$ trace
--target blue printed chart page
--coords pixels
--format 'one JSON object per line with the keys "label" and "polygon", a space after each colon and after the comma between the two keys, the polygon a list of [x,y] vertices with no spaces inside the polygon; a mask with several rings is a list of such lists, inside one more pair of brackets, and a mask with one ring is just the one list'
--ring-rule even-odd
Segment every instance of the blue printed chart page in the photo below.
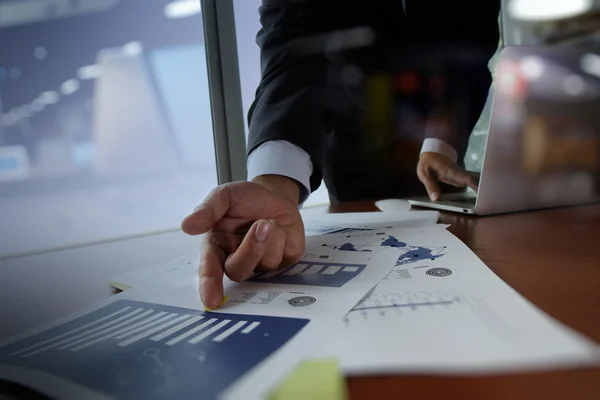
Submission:
{"label": "blue printed chart page", "polygon": [[244,399],[265,399],[271,389],[293,369],[311,348],[332,330],[325,323],[316,323],[309,318],[293,316],[275,316],[229,312],[216,313],[205,311],[201,304],[197,287],[193,290],[153,290],[131,289],[87,310],[2,344],[0,348],[0,378],[22,385],[55,399]]}

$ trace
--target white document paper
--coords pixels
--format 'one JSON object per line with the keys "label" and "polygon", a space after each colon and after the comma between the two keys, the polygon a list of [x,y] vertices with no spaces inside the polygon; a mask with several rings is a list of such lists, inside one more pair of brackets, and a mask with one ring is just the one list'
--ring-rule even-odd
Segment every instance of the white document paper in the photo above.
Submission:
{"label": "white document paper", "polygon": [[[372,212],[337,214],[309,214],[303,217],[307,236],[312,236],[335,233],[366,232],[385,227],[392,228],[401,227],[434,226],[439,218],[439,211],[410,211],[408,212]],[[163,264],[152,266],[135,271],[115,276],[110,284],[120,289],[131,287],[137,288],[144,287],[163,287],[173,285],[187,278],[192,279],[196,276],[200,257],[198,252],[193,252]]]}
{"label": "white document paper", "polygon": [[0,345],[0,378],[21,384],[57,399],[103,399],[126,398],[160,399],[167,398],[188,399],[209,398],[238,399],[265,399],[273,386],[286,376],[305,355],[307,349],[313,347],[331,331],[331,326],[325,321],[316,322],[307,318],[279,317],[207,312],[203,310],[197,290],[155,290],[131,289],[86,310]]}
{"label": "white document paper", "polygon": [[225,294],[229,299],[216,311],[223,312],[234,309],[236,313],[247,313],[264,315],[334,319],[340,319],[368,292],[390,273],[395,261],[394,251],[384,251],[377,253],[339,252],[325,246],[327,235],[308,237],[306,253],[298,263],[286,269],[258,274],[243,283],[236,283],[229,281],[225,284]]}
{"label": "white document paper", "polygon": [[431,226],[436,224],[440,215],[438,211],[408,211],[404,212],[372,212],[350,213],[309,214],[303,217],[307,237],[312,235],[360,231],[381,228],[393,228],[408,227]]}
{"label": "white document paper", "polygon": [[197,278],[200,255],[197,250],[165,263],[152,266],[119,275],[112,278],[111,285],[119,289],[138,288],[153,288],[168,287],[179,283],[185,279],[192,279]]}
{"label": "white document paper", "polygon": [[[528,302],[493,273],[459,240],[444,229],[431,227],[419,229],[392,229],[369,234],[364,232],[351,238],[340,235],[327,246],[338,251],[358,251],[376,253],[392,246],[397,249],[397,262],[391,273],[344,318],[335,337],[318,350],[312,357],[337,357],[346,373],[352,375],[405,372],[442,373],[482,373],[534,368],[581,365],[598,362],[598,347],[592,342],[554,320]],[[346,239],[353,240],[352,245],[339,244]]]}

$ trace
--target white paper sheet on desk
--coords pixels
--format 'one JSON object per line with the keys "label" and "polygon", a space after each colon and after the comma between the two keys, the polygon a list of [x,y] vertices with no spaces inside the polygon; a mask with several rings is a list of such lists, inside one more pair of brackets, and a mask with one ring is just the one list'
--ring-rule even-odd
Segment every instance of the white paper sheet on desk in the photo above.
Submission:
{"label": "white paper sheet on desk", "polygon": [[391,272],[396,259],[395,251],[389,249],[375,253],[359,252],[341,252],[329,247],[329,243],[342,241],[323,235],[307,238],[307,251],[299,262],[287,269],[258,274],[239,285],[230,281],[225,284],[225,293],[228,299],[217,312],[227,312],[231,309],[239,313],[255,313],[263,315],[274,315],[315,318],[340,319],[369,291]]}
{"label": "white paper sheet on desk", "polygon": [[141,398],[150,400],[167,398],[188,399],[206,398],[247,399],[265,398],[272,387],[285,377],[304,356],[306,351],[332,331],[327,322],[301,318],[204,312],[196,288],[187,290],[169,288],[162,290],[131,289],[79,313],[63,319],[3,344],[0,348],[0,377],[32,388],[53,398],[62,399],[82,399]]}
{"label": "white paper sheet on desk", "polygon": [[[333,235],[318,235],[307,238],[305,253],[299,262],[285,269],[256,274],[244,282],[236,283],[224,276],[224,293],[227,299],[215,312],[234,312],[240,314],[255,314],[286,317],[313,318],[324,318],[328,320],[340,319],[367,293],[392,272],[397,257],[396,252],[391,247],[374,253],[366,252],[340,252],[331,246],[332,243],[342,245],[349,240]],[[192,275],[176,273],[169,279],[162,279],[158,285],[153,277],[148,284],[137,287],[144,289],[144,293],[151,293],[150,297],[159,302],[171,302],[180,297],[180,293],[192,293],[198,298],[199,282],[197,274]],[[178,263],[182,265],[183,258]]]}
{"label": "white paper sheet on desk", "polygon": [[431,226],[436,224],[440,215],[438,211],[407,211],[405,212],[389,212],[385,213],[381,212],[345,213],[311,214],[303,215],[306,234],[311,235],[334,233],[343,230],[346,232],[382,228],[393,228],[408,227]]}
{"label": "white paper sheet on desk", "polygon": [[[358,232],[364,231],[366,232],[384,227],[399,227],[434,226],[439,218],[439,213],[435,211],[410,211],[408,212],[392,212],[386,213],[376,212],[334,214],[310,214],[304,218],[306,236],[313,236],[324,234]],[[148,267],[116,276],[111,281],[111,285],[121,290],[125,290],[132,287],[167,286],[174,284],[186,278],[194,278],[197,274],[197,269],[199,262],[199,252],[193,252],[163,264]]]}
{"label": "white paper sheet on desk", "polygon": [[167,287],[179,283],[186,278],[191,280],[196,278],[200,257],[199,251],[189,253],[165,263],[144,268],[130,272],[118,275],[112,278],[110,284],[114,287],[121,290],[125,290],[133,288]]}
{"label": "white paper sheet on desk", "polygon": [[398,262],[393,271],[346,316],[334,338],[312,356],[316,358],[337,356],[345,372],[349,374],[392,373],[396,372],[453,373],[474,373],[521,369],[584,365],[598,361],[598,346],[554,320],[532,305],[493,273],[459,240],[445,229],[426,228],[389,230],[383,235],[368,235],[364,233],[350,246],[340,247],[339,243],[331,243],[331,249],[379,252],[382,246],[397,246]]}

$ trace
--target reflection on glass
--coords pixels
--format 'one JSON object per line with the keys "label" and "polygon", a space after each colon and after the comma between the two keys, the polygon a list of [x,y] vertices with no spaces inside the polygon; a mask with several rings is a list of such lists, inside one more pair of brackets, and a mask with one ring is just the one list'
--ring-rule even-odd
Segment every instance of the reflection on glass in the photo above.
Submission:
{"label": "reflection on glass", "polygon": [[[150,2],[131,0],[103,0],[90,2],[61,2],[62,6],[52,10],[43,2],[0,2],[0,45],[0,221],[0,257],[28,252],[156,231],[177,228],[182,217],[194,207],[217,182],[201,11],[198,0],[154,0]],[[1,12],[17,3],[11,14]]]}
{"label": "reflection on glass", "polygon": [[496,53],[489,62],[489,68],[493,78],[487,100],[477,123],[472,131],[464,161],[467,170],[480,172],[482,168],[485,149],[487,142],[487,136],[489,132],[490,123],[494,93],[497,82],[497,66],[500,52],[503,46],[502,37]]}

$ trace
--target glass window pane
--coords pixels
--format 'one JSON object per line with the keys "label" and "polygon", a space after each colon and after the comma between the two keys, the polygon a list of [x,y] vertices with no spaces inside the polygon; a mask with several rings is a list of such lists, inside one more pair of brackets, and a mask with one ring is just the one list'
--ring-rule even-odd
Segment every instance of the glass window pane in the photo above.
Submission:
{"label": "glass window pane", "polygon": [[[490,125],[494,92],[495,88],[496,74],[496,70],[499,59],[500,52],[503,47],[503,38],[501,37],[498,45],[498,49],[488,64],[493,80],[489,92],[487,100],[479,119],[472,132],[469,140],[469,144],[465,156],[464,163],[467,170],[480,172],[482,169],[484,156]],[[501,23],[499,19],[499,24]]]}
{"label": "glass window pane", "polygon": [[263,0],[234,0],[234,11],[236,35],[241,86],[243,110],[244,110],[244,121],[246,129],[246,138],[248,134],[247,115],[255,97],[255,93],[261,79],[260,50],[256,42],[256,36],[261,27],[258,10]]}
{"label": "glass window pane", "polygon": [[217,182],[201,11],[199,0],[100,0],[91,2],[55,1],[56,7],[49,7],[49,2],[15,1],[0,2],[0,134],[0,256],[42,250],[178,228],[181,220]]}

